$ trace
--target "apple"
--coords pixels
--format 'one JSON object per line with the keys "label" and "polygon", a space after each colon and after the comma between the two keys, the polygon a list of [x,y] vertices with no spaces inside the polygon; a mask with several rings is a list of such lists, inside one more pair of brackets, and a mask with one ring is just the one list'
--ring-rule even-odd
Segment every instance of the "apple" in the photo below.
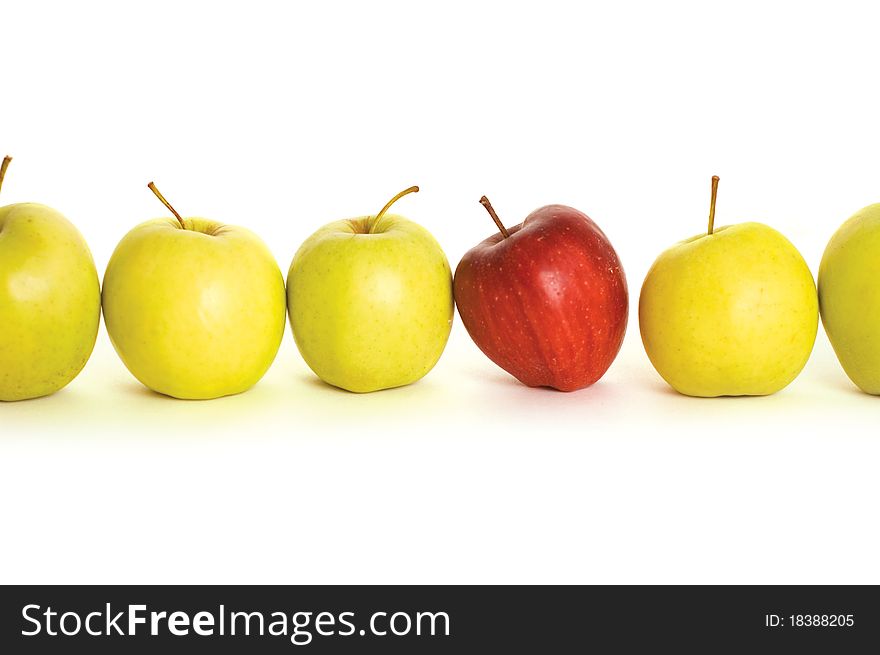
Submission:
{"label": "apple", "polygon": [[[0,346],[0,400],[11,401],[34,398],[52,394],[72,381],[86,364],[94,347],[100,318],[100,288],[96,268],[88,246],[77,228],[57,211],[44,205],[33,203],[18,203],[0,207],[0,326],[3,336]],[[0,187],[11,159],[7,156],[0,165]]]}
{"label": "apple", "polygon": [[323,226],[304,242],[293,258],[287,280],[289,317],[295,341],[305,361],[315,374],[326,383],[353,392],[369,392],[410,384],[420,379],[432,369],[443,352],[451,329],[453,310],[450,267],[442,248],[425,228],[400,216],[386,213],[393,203],[406,194],[418,191],[418,187],[410,187],[390,200],[377,215],[336,221]]}
{"label": "apple", "polygon": [[625,275],[616,252],[603,232],[588,216],[577,210],[563,205],[549,205],[533,211],[522,223],[509,229],[505,227],[484,195],[481,201],[500,231],[486,239],[466,253],[456,269],[454,280],[455,300],[464,325],[476,345],[495,363],[526,385],[570,391],[587,387],[600,379],[616,357],[624,338],[628,315],[628,295]]}
{"label": "apple", "polygon": [[714,221],[718,179],[715,175],[712,186],[708,232],[683,241],[663,252],[654,262],[645,279],[639,301],[639,317],[642,340],[650,361],[666,383],[684,395],[705,397],[773,394],[788,385],[800,372],[810,356],[818,327],[818,301],[813,277],[802,256],[782,234],[764,224],[749,222],[714,229]]}
{"label": "apple", "polygon": [[273,255],[259,237],[247,229],[200,218],[182,218],[151,182],[148,186],[175,217],[150,220],[135,227],[118,244],[108,264],[104,278],[103,309],[107,330],[114,348],[130,372],[147,387],[162,394],[183,399],[209,399],[243,392],[259,381],[274,360],[283,335],[286,309],[283,278]]}
{"label": "apple", "polygon": [[824,327],[842,367],[853,383],[866,393],[880,396],[880,204],[874,204],[860,210],[845,222],[830,239],[820,264],[818,280],[819,306]]}

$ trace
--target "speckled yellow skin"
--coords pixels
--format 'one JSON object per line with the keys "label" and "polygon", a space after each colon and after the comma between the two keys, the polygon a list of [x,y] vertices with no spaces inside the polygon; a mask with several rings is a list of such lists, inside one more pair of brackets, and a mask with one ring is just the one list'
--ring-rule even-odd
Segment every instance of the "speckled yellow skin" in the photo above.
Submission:
{"label": "speckled yellow skin", "polygon": [[880,395],[880,203],[862,209],[845,222],[832,237],[827,246],[820,265],[818,283],[820,307],[823,324],[834,349],[846,373],[855,384],[866,393]]}
{"label": "speckled yellow skin", "polygon": [[21,203],[0,207],[0,377],[0,400],[11,401],[46,396],[64,387],[81,371],[93,350],[100,318],[100,293],[98,276],[89,248],[79,231],[56,210],[40,204]]}
{"label": "speckled yellow skin", "polygon": [[639,313],[641,335],[648,357],[661,376],[676,390],[687,395],[704,397],[772,394],[788,385],[800,372],[811,354],[818,326],[818,301],[813,277],[800,254],[785,237],[768,226],[757,223],[741,223],[684,241],[661,254],[648,272],[640,294]]}
{"label": "speckled yellow skin", "polygon": [[451,271],[445,255],[433,236],[421,226],[397,215],[385,214],[374,227],[375,216],[339,221],[324,226],[303,243],[293,259],[288,276],[288,307],[294,338],[305,361],[320,378],[329,384],[355,392],[368,392],[409,384],[423,377],[437,362],[446,344],[452,324],[453,304]]}
{"label": "speckled yellow skin", "polygon": [[131,373],[148,388],[181,399],[208,399],[243,392],[258,382],[273,361],[283,336],[286,304],[283,277],[269,249],[255,234],[243,228],[223,225],[201,218],[185,218],[186,230],[174,218],[150,220],[134,228],[118,243],[106,270],[103,288],[103,309],[107,330],[115,349]]}

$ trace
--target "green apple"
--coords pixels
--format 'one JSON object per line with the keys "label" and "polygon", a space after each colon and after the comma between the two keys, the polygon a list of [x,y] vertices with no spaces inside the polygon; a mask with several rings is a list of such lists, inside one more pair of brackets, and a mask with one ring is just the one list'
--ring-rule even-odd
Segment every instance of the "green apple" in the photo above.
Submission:
{"label": "green apple", "polygon": [[329,384],[354,392],[368,392],[410,384],[422,378],[438,361],[449,336],[453,314],[452,278],[447,258],[438,243],[425,228],[398,215],[385,214],[391,205],[402,196],[419,189],[413,186],[393,198],[377,215],[337,221],[324,226],[305,241],[294,256],[288,275],[288,308],[294,338],[303,358],[317,376]]}
{"label": "green apple", "polygon": [[103,307],[106,326],[113,346],[130,372],[147,387],[162,394],[184,399],[207,399],[244,392],[258,382],[274,360],[283,335],[285,318],[285,294],[282,273],[267,246],[249,230],[200,218],[182,218],[150,182],[149,186],[175,217],[150,220],[135,227],[118,244],[108,264],[104,278]]}
{"label": "green apple", "polygon": [[880,395],[880,204],[873,204],[857,212],[842,225],[829,241],[820,264],[818,282],[820,310],[824,327],[840,362],[849,378],[866,393]]}
{"label": "green apple", "polygon": [[[95,344],[100,317],[100,288],[96,268],[88,246],[76,227],[57,211],[41,204],[21,203],[0,207],[0,328],[3,334],[0,344],[0,400],[11,401],[45,396],[62,388],[77,376],[88,360]],[[7,156],[0,167],[0,186],[11,158]]]}
{"label": "green apple", "polygon": [[643,284],[639,305],[640,329],[644,347],[654,367],[667,383],[682,394],[705,397],[771,394],[787,386],[806,364],[814,344],[818,323],[818,303],[814,280],[802,256],[782,234],[763,224],[750,222],[714,229],[714,212],[718,177],[714,177],[708,233],[684,241],[663,252],[652,265]]}

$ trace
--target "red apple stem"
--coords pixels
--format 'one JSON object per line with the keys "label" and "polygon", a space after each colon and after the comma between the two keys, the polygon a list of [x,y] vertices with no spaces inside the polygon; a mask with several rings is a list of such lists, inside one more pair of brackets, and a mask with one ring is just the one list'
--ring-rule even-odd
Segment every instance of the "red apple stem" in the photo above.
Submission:
{"label": "red apple stem", "polygon": [[2,189],[3,182],[7,169],[9,165],[12,160],[11,156],[8,155],[3,158],[2,163],[0,163],[0,189]]}
{"label": "red apple stem", "polygon": [[508,238],[510,235],[495,211],[488,198],[485,195],[481,197],[480,202],[490,215],[504,238]]}
{"label": "red apple stem", "polygon": [[174,216],[179,222],[182,229],[187,229],[184,220],[180,215],[164,197],[152,181],[147,186]]}
{"label": "red apple stem", "polygon": [[412,186],[397,194],[392,199],[388,201],[378,214],[372,224],[368,233],[372,234],[373,230],[380,220],[392,205],[401,198],[406,195],[420,191],[418,186]]}
{"label": "red apple stem", "polygon": [[719,178],[716,174],[712,178],[710,208],[708,228],[708,235],[712,235],[714,231],[714,225],[716,201]]}

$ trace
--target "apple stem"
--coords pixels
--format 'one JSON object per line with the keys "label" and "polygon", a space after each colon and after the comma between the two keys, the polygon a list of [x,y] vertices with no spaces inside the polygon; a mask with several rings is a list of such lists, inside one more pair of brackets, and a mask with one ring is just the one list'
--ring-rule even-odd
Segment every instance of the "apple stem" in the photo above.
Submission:
{"label": "apple stem", "polygon": [[164,197],[160,192],[152,181],[147,186],[174,216],[179,222],[182,229],[187,229],[184,220],[180,215]]}
{"label": "apple stem", "polygon": [[718,185],[720,179],[716,174],[712,178],[710,208],[708,228],[708,235],[712,235],[714,232],[714,223],[716,202]]}
{"label": "apple stem", "polygon": [[419,192],[419,186],[412,186],[397,194],[390,200],[389,200],[377,215],[371,226],[369,233],[373,233],[373,229],[388,210],[394,203],[404,196],[415,192]]}
{"label": "apple stem", "polygon": [[3,180],[5,176],[7,169],[9,165],[12,160],[12,157],[7,155],[3,159],[1,164],[0,162],[0,188],[2,188]]}
{"label": "apple stem", "polygon": [[508,238],[510,235],[508,231],[498,216],[491,204],[488,198],[485,195],[481,197],[480,202],[490,215],[504,238]]}

